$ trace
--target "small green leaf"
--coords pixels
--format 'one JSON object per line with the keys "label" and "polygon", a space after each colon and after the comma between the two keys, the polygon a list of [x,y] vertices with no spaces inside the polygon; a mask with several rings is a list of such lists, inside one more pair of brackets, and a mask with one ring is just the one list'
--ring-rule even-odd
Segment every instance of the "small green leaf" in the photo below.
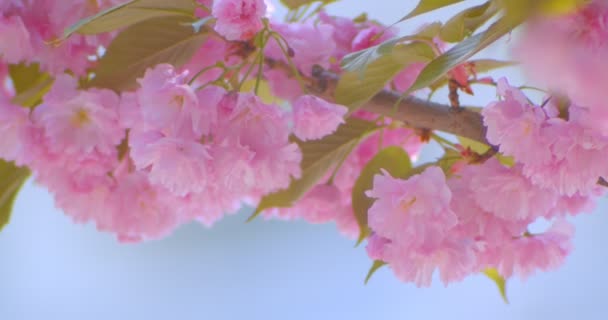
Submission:
{"label": "small green leaf", "polygon": [[20,64],[16,65],[9,65],[9,72],[11,80],[16,92],[16,96],[12,98],[12,103],[25,107],[31,108],[42,102],[42,98],[50,88],[53,82],[52,77],[47,73],[40,71],[38,64],[24,65],[26,64]]}
{"label": "small green leaf", "polygon": [[387,263],[379,260],[375,260],[373,263],[373,264],[368,272],[364,281],[365,284],[367,284],[371,278],[374,273],[380,268],[386,265],[387,265]]}
{"label": "small green leaf", "polygon": [[443,7],[458,3],[465,0],[420,0],[417,6],[410,12],[398,21],[400,22],[425,13],[442,8]]}
{"label": "small green leaf", "polygon": [[467,38],[453,47],[449,50],[432,61],[423,69],[412,86],[408,89],[407,94],[428,86],[438,80],[455,67],[464,62],[475,54],[494,42],[509,32],[517,26],[524,20],[514,16],[504,16],[489,27],[486,31]]}
{"label": "small green leaf", "polygon": [[293,180],[288,188],[269,194],[262,198],[256,210],[248,220],[249,221],[253,220],[263,210],[275,207],[288,207],[292,205],[321,180],[325,177],[327,172],[349,154],[360,142],[363,138],[379,128],[372,122],[367,121],[354,118],[349,118],[344,124],[339,127],[335,133],[320,140],[313,140],[304,142],[297,140],[303,156],[301,164],[302,174],[300,179]]}
{"label": "small green leaf", "polygon": [[505,278],[495,269],[493,268],[489,268],[483,271],[484,275],[485,275],[493,281],[494,281],[497,286],[501,296],[505,302],[505,303],[509,304],[508,298],[506,292],[506,282]]}
{"label": "small green leaf", "polygon": [[471,34],[484,24],[498,12],[498,8],[493,1],[488,1],[486,3],[466,9],[461,12],[446,22],[441,29],[440,33],[441,39],[447,42],[458,42],[463,40],[467,36]]}
{"label": "small green leaf", "polygon": [[16,167],[13,163],[0,160],[0,232],[9,221],[14,200],[20,188],[29,175],[29,169],[21,167]]}
{"label": "small green leaf", "polygon": [[339,1],[337,0],[280,0],[281,3],[287,8],[292,10],[297,9],[302,6],[305,5],[311,4],[316,2],[320,2],[326,4],[328,4]]}
{"label": "small green leaf", "polygon": [[132,0],[102,11],[95,15],[86,18],[79,21],[64,31],[63,39],[67,38],[75,33],[86,34],[95,34],[117,30],[140,22],[152,18],[166,16],[180,16],[193,17],[196,6],[195,1],[189,0],[174,0],[170,1],[162,0]]}
{"label": "small green leaf", "polygon": [[491,148],[486,144],[463,137],[458,137],[459,143],[461,145],[464,147],[468,147],[469,148],[473,151],[479,154],[482,154],[486,152]]}
{"label": "small green leaf", "polygon": [[348,107],[352,112],[368,101],[376,94],[384,88],[388,82],[392,79],[405,67],[410,63],[430,61],[434,55],[433,51],[427,44],[420,42],[412,42],[412,43],[390,47],[381,47],[376,51],[380,56],[375,58],[371,63],[364,64],[365,57],[360,57],[356,61],[352,60],[350,64],[352,70],[361,66],[365,66],[365,70],[363,73],[355,71],[344,72],[339,81],[335,93],[335,98],[337,103]]}
{"label": "small green leaf", "polygon": [[200,47],[206,38],[206,33],[195,33],[191,25],[194,21],[188,18],[175,17],[163,17],[150,19],[127,28],[114,39],[101,59],[89,86],[106,88],[120,91],[135,87],[137,78],[141,77],[147,69],[161,63],[168,63],[178,67],[187,63]]}
{"label": "small green leaf", "polygon": [[365,192],[373,187],[373,182],[374,176],[381,173],[381,169],[385,170],[395,178],[407,178],[411,173],[412,165],[408,154],[403,148],[395,146],[391,146],[381,150],[365,165],[355,183],[352,190],[352,205],[356,220],[360,228],[360,233],[357,244],[361,243],[369,234],[368,219],[367,214],[374,201],[373,199],[366,196]]}

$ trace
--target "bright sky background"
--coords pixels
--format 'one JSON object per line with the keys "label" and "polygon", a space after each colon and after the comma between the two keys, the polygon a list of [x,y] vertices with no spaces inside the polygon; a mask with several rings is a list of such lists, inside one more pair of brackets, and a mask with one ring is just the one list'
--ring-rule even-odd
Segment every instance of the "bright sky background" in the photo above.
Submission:
{"label": "bright sky background", "polygon": [[[596,212],[571,219],[576,225],[575,251],[559,271],[537,275],[524,282],[513,280],[508,283],[509,305],[504,304],[492,282],[482,276],[474,276],[446,288],[438,282],[426,290],[396,281],[389,269],[381,269],[365,287],[363,279],[371,263],[362,247],[354,249],[354,242],[340,236],[333,225],[315,225],[258,220],[246,225],[247,212],[224,219],[211,229],[194,224],[183,227],[166,239],[138,245],[119,245],[111,235],[99,233],[91,226],[75,225],[53,206],[52,197],[43,189],[28,181],[17,200],[12,221],[0,235],[0,320],[42,319],[259,319],[465,319],[469,320],[484,319],[553,319],[605,319],[607,278],[603,274],[608,268],[608,252],[602,244],[608,243],[608,220],[604,212],[607,206],[604,198]],[[386,23],[394,22],[414,5],[416,1],[366,0],[345,0],[330,7],[333,14],[354,16],[366,10],[371,17]],[[464,101],[472,105],[484,105],[495,95],[491,90],[479,90],[476,97]],[[456,12],[457,6],[430,16],[434,20],[448,17]],[[426,17],[401,25],[402,29],[411,30],[430,18]],[[496,47],[489,51],[491,55],[505,55],[504,47]],[[517,73],[508,72],[516,85],[524,81]],[[432,151],[422,156],[428,158]]]}

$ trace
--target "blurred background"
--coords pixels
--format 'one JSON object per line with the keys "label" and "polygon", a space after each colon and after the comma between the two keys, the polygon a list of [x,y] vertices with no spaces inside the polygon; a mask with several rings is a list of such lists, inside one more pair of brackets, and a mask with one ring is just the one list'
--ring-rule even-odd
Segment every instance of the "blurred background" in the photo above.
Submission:
{"label": "blurred background", "polygon": [[[608,243],[608,219],[604,213],[607,203],[603,198],[595,212],[571,219],[576,226],[575,250],[562,268],[557,271],[535,275],[526,281],[510,280],[507,289],[510,305],[503,302],[493,282],[483,276],[474,276],[446,288],[437,280],[431,288],[420,289],[398,281],[387,267],[379,270],[367,285],[362,284],[371,263],[362,247],[354,248],[354,241],[342,237],[333,225],[310,225],[303,222],[257,221],[245,224],[250,208],[224,219],[211,229],[195,224],[184,226],[167,239],[136,245],[120,245],[111,235],[99,233],[91,226],[76,225],[54,207],[51,197],[45,190],[29,181],[16,200],[12,221],[0,234],[0,320],[43,319],[311,319],[317,318],[364,319],[605,319],[608,278],[603,274],[608,268],[608,252],[602,244]],[[369,17],[390,25],[416,5],[417,1],[365,0],[343,0],[329,7],[329,13],[352,17],[368,11]],[[403,32],[412,31],[425,22],[447,19],[464,6],[458,5],[398,25]],[[482,106],[495,97],[494,89],[475,87],[476,97],[463,97],[463,104]],[[505,39],[485,52],[484,56],[506,58],[507,54],[504,44],[510,39]],[[523,84],[523,77],[515,69],[497,73],[507,75],[513,84]],[[431,146],[423,152],[421,160],[434,159],[438,150]],[[282,17],[285,11],[277,3],[275,17]],[[434,96],[443,100],[448,95],[440,92]],[[482,1],[465,1],[466,5],[478,4]]]}

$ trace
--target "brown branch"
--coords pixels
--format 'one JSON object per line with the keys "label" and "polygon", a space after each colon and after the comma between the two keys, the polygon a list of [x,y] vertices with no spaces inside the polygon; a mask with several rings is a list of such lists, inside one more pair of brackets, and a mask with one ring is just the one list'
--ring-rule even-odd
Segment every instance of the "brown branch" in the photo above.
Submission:
{"label": "brown branch", "polygon": [[[401,99],[400,94],[389,90],[383,90],[362,106],[362,109],[399,120],[412,127],[425,128],[441,131],[461,136],[490,145],[485,138],[486,131],[480,114],[474,110],[465,108],[454,109],[447,105],[432,102],[410,96]],[[313,72],[314,81],[310,84],[309,89],[319,96],[329,101],[335,101],[334,94],[339,77],[334,73],[316,68]],[[399,103],[395,109],[396,102]]]}

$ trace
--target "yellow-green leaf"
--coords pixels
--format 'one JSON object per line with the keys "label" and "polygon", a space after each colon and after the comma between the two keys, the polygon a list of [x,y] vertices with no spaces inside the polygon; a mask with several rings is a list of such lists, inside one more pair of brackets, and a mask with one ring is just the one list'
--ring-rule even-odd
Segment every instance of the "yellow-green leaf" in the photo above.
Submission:
{"label": "yellow-green leaf", "polygon": [[399,20],[399,22],[409,19],[416,16],[454,4],[464,1],[465,0],[420,0],[417,6],[410,12]]}
{"label": "yellow-green leaf", "polygon": [[38,64],[32,64],[28,65],[22,64],[16,65],[9,65],[9,72],[13,86],[16,92],[16,96],[12,98],[12,103],[25,107],[31,108],[42,102],[42,98],[51,87],[53,80],[49,74],[41,71]]}
{"label": "yellow-green leaf", "polygon": [[360,142],[363,138],[379,128],[372,122],[367,121],[354,118],[349,118],[346,122],[339,127],[335,133],[320,140],[314,140],[305,142],[296,140],[302,152],[303,157],[301,164],[302,174],[300,179],[293,180],[288,188],[269,194],[262,198],[256,210],[249,220],[253,219],[263,210],[275,207],[288,207],[292,205],[325,177],[327,172],[341,162]]}
{"label": "yellow-green leaf", "polygon": [[380,174],[382,169],[386,170],[392,176],[396,178],[407,178],[411,173],[411,162],[408,154],[403,148],[395,146],[390,146],[378,152],[365,166],[362,170],[353,187],[352,194],[352,205],[356,220],[360,228],[360,234],[357,244],[361,243],[369,234],[368,219],[367,214],[374,201],[373,199],[366,196],[365,192],[373,187],[373,180],[375,175]]}
{"label": "yellow-green leaf", "polygon": [[520,17],[508,15],[503,17],[491,25],[486,31],[467,38],[453,47],[449,50],[432,61],[423,69],[412,86],[408,89],[407,94],[428,86],[435,82],[455,67],[464,62],[475,54],[494,42],[509,32],[524,21]]}
{"label": "yellow-green leaf", "polygon": [[289,9],[293,10],[305,5],[311,4],[316,2],[320,2],[325,4],[329,4],[337,1],[339,0],[280,0],[281,3]]}
{"label": "yellow-green leaf", "polygon": [[501,296],[505,302],[505,303],[509,303],[506,291],[506,282],[505,278],[494,268],[490,268],[483,271],[484,275],[485,275],[489,278],[496,284]]}
{"label": "yellow-green leaf", "polygon": [[371,278],[374,273],[380,268],[386,265],[387,265],[387,263],[379,260],[375,260],[372,265],[366,276],[364,283],[367,284]]}
{"label": "yellow-green leaf", "polygon": [[188,62],[200,47],[206,38],[206,33],[195,33],[191,25],[194,19],[175,17],[163,17],[150,19],[134,25],[126,29],[117,36],[109,46],[105,54],[101,59],[95,72],[95,77],[90,81],[89,86],[108,88],[117,91],[133,88],[136,84],[136,79],[142,76],[147,69],[161,63],[168,63],[178,67]]}
{"label": "yellow-green leaf", "polygon": [[467,36],[471,34],[484,24],[498,12],[498,8],[493,1],[488,1],[486,3],[466,9],[453,17],[445,23],[441,29],[440,34],[441,39],[447,42],[458,42],[463,40]]}
{"label": "yellow-green leaf", "polygon": [[29,175],[29,171],[27,168],[17,167],[12,163],[0,160],[0,232],[9,221],[14,200],[20,188]]}
{"label": "yellow-green leaf", "polygon": [[174,0],[170,1],[162,0],[132,0],[102,11],[95,15],[86,18],[79,21],[64,31],[64,39],[75,33],[86,34],[94,34],[112,31],[132,25],[151,18],[166,16],[181,16],[194,17],[194,11],[196,7],[195,1],[191,0]]}
{"label": "yellow-green leaf", "polygon": [[[425,62],[431,60],[434,55],[431,48],[427,44],[420,42],[412,42],[412,43],[394,46],[390,50],[385,47],[384,51],[379,51],[381,55],[365,66],[365,71],[361,73],[356,71],[344,72],[339,81],[335,93],[335,98],[337,103],[348,107],[352,112],[368,101],[376,94],[384,88],[388,82],[392,79],[406,66],[411,63],[418,62]],[[352,62],[359,66],[363,63],[360,62]]]}

